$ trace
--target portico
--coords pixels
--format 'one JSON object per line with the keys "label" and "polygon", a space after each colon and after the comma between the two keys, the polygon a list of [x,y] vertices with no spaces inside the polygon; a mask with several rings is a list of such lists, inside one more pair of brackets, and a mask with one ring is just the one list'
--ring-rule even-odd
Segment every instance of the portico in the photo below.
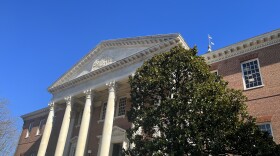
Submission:
{"label": "portico", "polygon": [[[126,139],[125,131],[130,125],[125,117],[125,111],[127,110],[130,96],[129,91],[128,77],[134,73],[143,63],[147,59],[151,58],[154,54],[167,51],[171,48],[179,44],[187,48],[189,48],[179,34],[170,34],[168,35],[161,35],[114,40],[106,41],[102,42],[53,84],[47,89],[52,93],[53,97],[51,101],[49,113],[39,150],[38,156],[45,156],[47,151],[48,144],[51,134],[54,121],[54,114],[57,108],[65,110],[55,151],[55,156],[69,155],[81,156],[86,155],[90,151],[92,155],[111,156],[113,151],[121,147],[125,148],[128,143]],[[81,108],[81,111],[78,111],[77,106]]]}

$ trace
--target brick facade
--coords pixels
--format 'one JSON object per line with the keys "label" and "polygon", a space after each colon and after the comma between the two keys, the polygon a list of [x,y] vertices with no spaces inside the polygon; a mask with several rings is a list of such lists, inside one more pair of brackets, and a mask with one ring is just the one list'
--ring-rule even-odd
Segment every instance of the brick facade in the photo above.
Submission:
{"label": "brick facade", "polygon": [[[212,64],[211,70],[218,70],[219,75],[221,75],[225,80],[229,82],[229,87],[240,90],[243,90],[244,95],[246,95],[248,99],[247,104],[249,113],[257,118],[257,123],[270,122],[272,127],[273,135],[275,142],[280,143],[280,44],[275,45],[260,49],[252,52],[219,62]],[[248,60],[255,59],[256,57],[259,61],[261,74],[264,86],[254,89],[244,90],[243,79],[242,81],[241,63]]]}

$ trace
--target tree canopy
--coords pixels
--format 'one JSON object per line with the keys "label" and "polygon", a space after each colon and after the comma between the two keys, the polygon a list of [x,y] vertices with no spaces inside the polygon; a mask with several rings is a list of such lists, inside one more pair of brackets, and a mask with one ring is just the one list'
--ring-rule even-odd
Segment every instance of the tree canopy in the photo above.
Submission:
{"label": "tree canopy", "polygon": [[168,52],[158,54],[147,61],[128,79],[131,87],[131,95],[132,105],[128,115],[128,120],[134,125],[127,132],[130,143],[130,147],[126,152],[127,155],[172,155],[176,156],[185,155],[225,155],[229,154],[252,155],[277,155],[279,148],[268,134],[260,131],[255,123],[255,119],[246,112],[246,98],[241,91],[229,88],[226,82],[219,76],[210,72],[209,67],[202,56],[197,56],[197,51],[196,47],[192,49],[185,49],[180,46],[176,46]]}

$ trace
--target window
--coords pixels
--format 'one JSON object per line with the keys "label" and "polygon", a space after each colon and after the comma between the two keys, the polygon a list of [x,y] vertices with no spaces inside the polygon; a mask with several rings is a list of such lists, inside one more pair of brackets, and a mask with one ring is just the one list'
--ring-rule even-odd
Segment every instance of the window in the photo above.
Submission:
{"label": "window", "polygon": [[125,96],[124,98],[120,98],[119,100],[118,111],[118,116],[125,115],[125,111],[127,98]]}
{"label": "window", "polygon": [[244,88],[247,89],[255,88],[263,85],[261,76],[259,64],[258,59],[254,59],[254,60],[247,61],[242,63],[241,65],[243,76]]}
{"label": "window", "polygon": [[70,145],[69,143],[70,148],[68,150],[68,156],[75,156],[77,144],[78,137],[76,136],[74,136],[70,141]]}
{"label": "window", "polygon": [[259,127],[261,131],[266,132],[268,132],[270,136],[274,136],[272,135],[272,131],[271,124],[269,123],[262,123],[264,124],[259,124],[258,127]]}
{"label": "window", "polygon": [[33,123],[32,121],[29,125],[26,135],[26,138],[30,136],[31,131],[33,127]]}
{"label": "window", "polygon": [[36,135],[40,135],[42,130],[43,125],[45,121],[45,119],[42,119],[42,121],[41,119],[37,130]]}
{"label": "window", "polygon": [[76,114],[78,118],[77,119],[75,122],[76,127],[77,126],[80,126],[82,120],[83,110],[82,110]]}
{"label": "window", "polygon": [[74,143],[72,143],[70,148],[70,152],[69,156],[75,156],[76,150],[76,142]]}
{"label": "window", "polygon": [[121,156],[122,154],[122,144],[120,143],[116,143],[118,144],[113,144],[113,147],[112,156]]}
{"label": "window", "polygon": [[101,120],[104,120],[105,118],[107,106],[107,102],[106,102],[104,103],[103,104],[103,105],[101,113]]}

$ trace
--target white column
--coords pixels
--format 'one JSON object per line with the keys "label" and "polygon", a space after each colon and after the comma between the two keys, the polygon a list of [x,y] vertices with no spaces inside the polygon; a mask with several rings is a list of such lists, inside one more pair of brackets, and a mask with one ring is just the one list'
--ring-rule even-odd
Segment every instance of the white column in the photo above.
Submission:
{"label": "white column", "polygon": [[76,114],[75,111],[72,111],[71,114],[71,119],[68,133],[65,146],[64,149],[63,156],[68,156],[69,152],[70,144],[70,139],[71,139],[74,126]]}
{"label": "white column", "polygon": [[38,156],[45,156],[45,155],[47,148],[48,144],[52,129],[53,125],[54,111],[54,102],[50,102],[52,103],[49,103],[49,112],[47,120],[45,125],[44,132],[42,136],[42,137],[39,148],[38,152]]}
{"label": "white column", "polygon": [[90,122],[91,115],[91,111],[92,99],[91,90],[88,90],[84,92],[86,95],[86,100],[84,108],[82,120],[81,122],[79,134],[77,144],[75,156],[84,156],[84,153],[87,140],[88,133]]}
{"label": "white column", "polygon": [[103,129],[101,145],[101,149],[100,156],[108,156],[109,154],[110,146],[111,142],[111,138],[113,123],[114,116],[115,98],[115,81],[114,81],[107,84],[109,90],[109,94],[108,99],[106,112],[104,124]]}
{"label": "white column", "polygon": [[65,97],[66,105],[66,107],[63,120],[60,131],[58,140],[55,153],[55,156],[62,156],[63,154],[64,149],[69,128],[71,117],[71,111],[72,107],[71,96],[67,96],[69,97]]}

